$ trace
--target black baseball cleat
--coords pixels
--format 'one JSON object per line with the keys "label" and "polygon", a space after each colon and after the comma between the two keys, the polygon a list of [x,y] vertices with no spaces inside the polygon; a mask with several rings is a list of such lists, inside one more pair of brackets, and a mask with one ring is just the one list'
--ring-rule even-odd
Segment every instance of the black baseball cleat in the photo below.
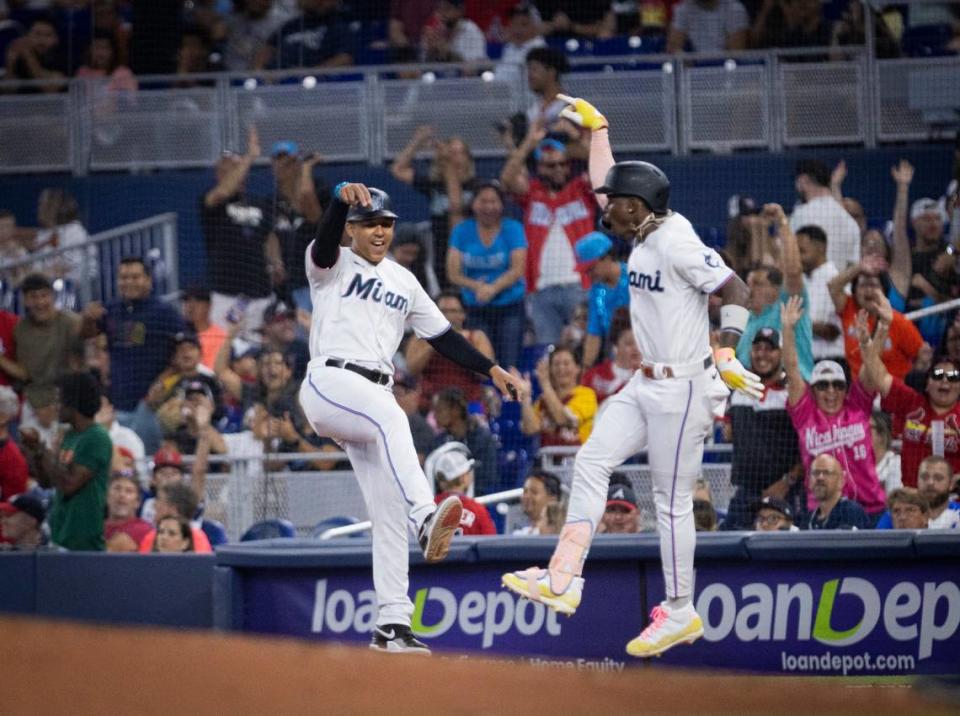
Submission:
{"label": "black baseball cleat", "polygon": [[369,647],[374,650],[386,653],[404,653],[430,655],[431,651],[426,644],[417,639],[413,634],[410,627],[403,625],[386,625],[375,627]]}
{"label": "black baseball cleat", "polygon": [[418,539],[424,555],[427,562],[437,562],[445,558],[448,553],[453,536],[459,527],[463,509],[462,504],[457,496],[451,495],[440,503],[434,513],[426,519],[419,530]]}

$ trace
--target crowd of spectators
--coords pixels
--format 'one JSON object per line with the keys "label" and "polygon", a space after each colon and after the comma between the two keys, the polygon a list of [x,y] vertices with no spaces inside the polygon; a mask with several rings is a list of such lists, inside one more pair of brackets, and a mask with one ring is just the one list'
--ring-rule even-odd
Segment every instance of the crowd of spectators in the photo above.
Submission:
{"label": "crowd of spectators", "polygon": [[[865,33],[862,3],[839,0],[629,0],[621,3],[608,0],[389,0],[197,0],[156,3],[145,0],[3,0],[0,4],[0,50],[5,78],[34,81],[26,92],[62,91],[62,79],[72,76],[104,80],[104,85],[119,92],[137,90],[139,74],[177,74],[179,86],[192,86],[191,74],[221,71],[333,67],[384,63],[497,61],[501,77],[514,75],[529,51],[547,45],[575,52],[584,45],[612,55],[635,51],[716,52],[754,48],[806,48],[863,44]],[[947,53],[960,51],[960,21],[954,6],[946,4],[909,8],[891,7],[872,15],[878,53],[885,58],[905,52]]]}
{"label": "crowd of spectators", "polygon": [[[207,456],[229,454],[238,433],[263,452],[265,471],[337,468],[335,443],[314,434],[295,398],[310,356],[305,339],[312,309],[302,258],[331,195],[316,171],[320,158],[288,140],[269,147],[273,194],[256,196],[247,186],[250,170],[262,152],[256,127],[250,126],[244,154],[226,153],[216,164],[210,188],[196,202],[209,269],[204,284],[188,287],[176,303],[158,298],[147,258],[127,255],[114,267],[118,299],[78,305],[76,287],[99,276],[98,254],[89,248],[75,199],[60,189],[38,195],[38,228],[19,228],[12,213],[0,210],[0,280],[20,296],[24,316],[0,311],[0,458],[6,466],[0,501],[38,489],[55,545],[78,548],[143,548],[148,535],[138,518],[164,535],[148,542],[201,550]],[[540,448],[574,449],[586,440],[605,402],[642,366],[628,316],[627,245],[602,233],[585,163],[589,147],[582,132],[559,114],[566,58],[559,50],[508,31],[517,18],[550,34],[604,38],[610,15],[563,2],[513,6],[470,20],[478,6],[444,1],[410,4],[389,22],[389,43],[462,52],[476,44],[473,29],[451,39],[444,34],[463,27],[497,28],[529,50],[524,60],[535,103],[500,127],[509,155],[498,177],[479,177],[471,149],[462,139],[422,126],[391,166],[392,175],[430,199],[429,226],[399,225],[390,257],[413,270],[454,328],[483,353],[515,371],[530,386],[521,404],[501,403],[478,377],[458,369],[412,335],[395,358],[394,394],[409,418],[417,452],[426,467],[439,450],[443,469],[426,471],[438,490],[472,497],[523,486],[522,509],[507,529],[546,534],[563,524],[564,482],[533,460]],[[867,217],[859,201],[842,195],[847,168],[804,159],[793,176],[800,202],[789,210],[742,196],[731,202],[732,228],[724,257],[751,288],[750,318],[737,357],[764,380],[762,399],[733,394],[715,440],[732,443],[730,504],[718,509],[707,489],[694,506],[701,529],[869,527],[902,524],[889,516],[925,502],[931,524],[948,524],[960,461],[960,321],[954,308],[913,322],[903,314],[960,297],[958,194],[955,184],[943,197],[910,197],[914,168],[902,160],[890,172],[897,196],[890,217]],[[295,36],[313,52],[331,38],[324,16],[341,11],[335,3],[303,0],[316,36],[309,43],[284,16],[285,4],[248,0],[237,12],[275,23],[257,26],[261,45],[232,50],[270,63],[274,34]],[[611,483],[609,531],[633,531],[646,525],[631,480],[622,474]],[[638,11],[676,43],[677,19],[722,11],[739,18],[738,0],[686,8]],[[190,16],[230,45],[218,4],[196,2]],[[797,15],[797,33],[814,31],[810,9],[765,2],[757,13]],[[921,479],[924,459],[941,456],[946,482]],[[167,492],[167,474],[190,486],[195,502]],[[94,512],[110,528],[93,535]],[[737,42],[757,42],[751,26]],[[190,533],[177,520],[194,521]]]}
{"label": "crowd of spectators", "polygon": [[[297,148],[280,141],[272,150],[277,195],[290,201],[248,195],[243,185],[250,157],[222,159],[199,207],[208,251],[229,250],[245,260],[211,268],[209,286],[190,286],[176,305],[154,295],[149,264],[137,256],[123,257],[116,269],[118,300],[71,311],[55,287],[69,261],[40,260],[18,279],[24,316],[2,312],[0,370],[0,481],[6,545],[123,551],[205,551],[204,502],[210,455],[230,454],[229,436],[245,432],[264,453],[264,470],[333,470],[337,460],[321,457],[338,446],[314,434],[295,398],[309,358],[303,333],[309,314],[286,262],[309,241],[326,199]],[[725,257],[751,287],[750,319],[737,352],[765,384],[761,399],[732,394],[715,441],[732,443],[729,503],[718,507],[705,480],[694,508],[699,529],[808,529],[954,527],[960,522],[956,473],[960,468],[960,371],[956,309],[917,324],[898,311],[933,306],[960,296],[954,252],[958,198],[954,187],[941,199],[909,197],[913,168],[902,160],[890,172],[897,196],[885,234],[858,222],[850,212],[860,205],[839,193],[845,171],[805,160],[795,167],[800,204],[789,214],[778,205],[747,201],[742,244],[731,243]],[[628,321],[625,248],[601,232],[586,180],[562,141],[536,128],[503,167],[504,183],[457,174],[438,193],[470,197],[465,210],[459,201],[441,202],[447,217],[433,217],[450,233],[442,281],[434,275],[436,301],[453,326],[484,354],[507,363],[530,387],[510,414],[478,377],[459,370],[411,335],[395,358],[394,395],[409,417],[418,454],[439,495],[463,494],[471,534],[489,534],[496,525],[475,497],[522,485],[523,497],[502,528],[513,534],[550,534],[562,525],[567,485],[531,458],[542,448],[575,448],[585,441],[602,406],[643,364]],[[635,532],[650,527],[628,471],[612,478],[603,532]],[[5,211],[11,256],[31,258],[58,229],[22,230]],[[525,457],[511,471],[507,460],[522,444]],[[73,201],[44,191],[40,204]],[[235,281],[240,264],[250,275],[249,284]],[[511,204],[524,222],[504,216]],[[830,251],[835,236],[841,236],[842,252]]]}

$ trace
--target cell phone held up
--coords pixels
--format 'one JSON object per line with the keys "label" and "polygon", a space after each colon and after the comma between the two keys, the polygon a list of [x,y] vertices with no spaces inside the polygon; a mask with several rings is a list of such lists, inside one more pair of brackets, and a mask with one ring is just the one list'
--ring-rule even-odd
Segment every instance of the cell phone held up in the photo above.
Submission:
{"label": "cell phone held up", "polygon": [[241,295],[237,299],[228,311],[225,319],[230,323],[235,325],[242,322],[246,314],[251,299]]}

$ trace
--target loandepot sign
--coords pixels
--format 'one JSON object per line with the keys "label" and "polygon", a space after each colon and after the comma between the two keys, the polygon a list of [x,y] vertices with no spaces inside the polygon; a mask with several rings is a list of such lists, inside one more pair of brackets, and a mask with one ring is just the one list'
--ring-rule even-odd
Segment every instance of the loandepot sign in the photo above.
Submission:
{"label": "loandepot sign", "polygon": [[[490,649],[497,638],[514,630],[525,637],[541,633],[555,638],[562,632],[555,613],[542,604],[516,598],[507,591],[468,591],[459,597],[451,590],[436,586],[418,589],[415,594],[412,627],[417,634],[425,638],[438,638],[455,627],[462,633],[470,637],[480,637],[481,649]],[[377,615],[375,591],[362,590],[356,596],[348,589],[329,590],[328,580],[323,579],[316,582],[312,629],[314,633],[342,634],[349,632],[367,633],[373,630]]]}
{"label": "loandepot sign", "polygon": [[[865,579],[854,576],[827,580],[817,589],[810,583],[779,584],[773,585],[757,582],[741,585],[738,594],[727,584],[712,583],[703,588],[696,600],[696,609],[703,619],[706,641],[718,642],[731,637],[744,642],[807,642],[811,640],[830,646],[843,647],[854,645],[881,630],[895,642],[916,642],[918,661],[932,656],[934,643],[952,638],[960,625],[960,589],[954,581],[898,582],[884,592]],[[842,621],[835,618],[835,612],[842,612]],[[846,628],[836,628],[839,620]],[[834,609],[842,602],[842,609]]]}

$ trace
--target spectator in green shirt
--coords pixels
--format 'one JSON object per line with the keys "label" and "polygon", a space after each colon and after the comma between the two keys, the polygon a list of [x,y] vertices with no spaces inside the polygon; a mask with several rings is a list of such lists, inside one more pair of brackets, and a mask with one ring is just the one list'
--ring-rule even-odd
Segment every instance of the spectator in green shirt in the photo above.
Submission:
{"label": "spectator in green shirt", "polygon": [[70,550],[101,551],[105,549],[104,525],[106,490],[112,455],[112,443],[107,431],[93,420],[102,403],[99,382],[90,373],[70,373],[60,380],[61,408],[61,421],[71,425],[57,453],[44,448],[35,429],[25,429],[20,434],[29,457],[31,472],[42,486],[56,488],[50,515],[52,543]]}

